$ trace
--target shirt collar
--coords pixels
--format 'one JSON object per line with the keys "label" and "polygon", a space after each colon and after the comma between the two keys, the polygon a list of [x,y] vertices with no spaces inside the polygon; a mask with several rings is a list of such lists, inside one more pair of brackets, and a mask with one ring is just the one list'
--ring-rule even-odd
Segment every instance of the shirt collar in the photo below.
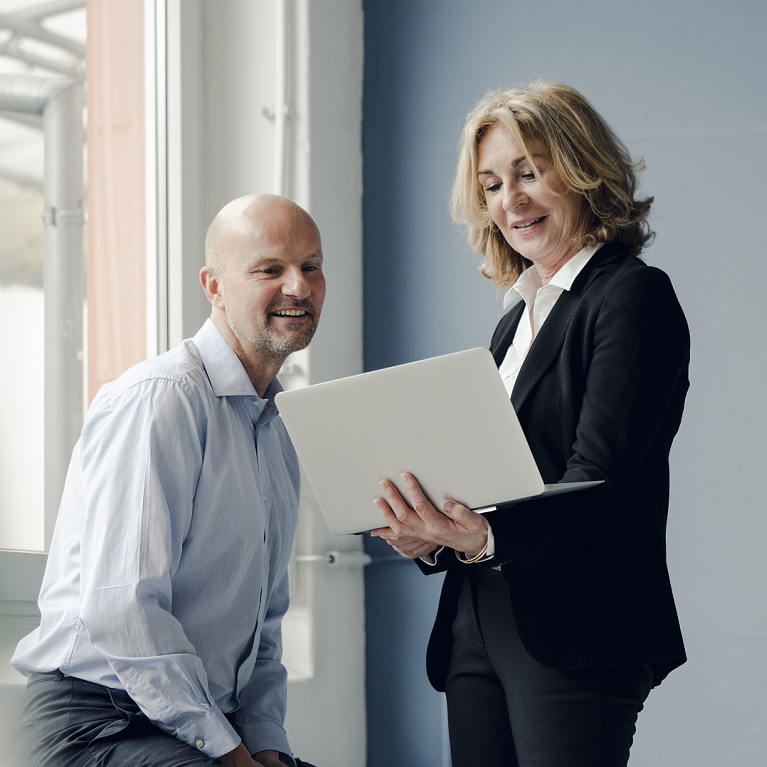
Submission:
{"label": "shirt collar", "polygon": [[[216,397],[233,396],[246,396],[259,399],[254,387],[238,357],[211,319],[207,320],[192,340],[197,348]],[[275,395],[283,389],[276,378],[270,382],[263,399],[273,404]]]}
{"label": "shirt collar", "polygon": [[[566,262],[554,275],[548,284],[563,290],[570,290],[574,281],[592,257],[604,243],[599,243],[594,247],[581,249],[578,253]],[[537,272],[532,265],[523,272],[515,283],[504,295],[503,304],[504,310],[508,309],[521,299],[528,300],[533,298],[541,285]]]}

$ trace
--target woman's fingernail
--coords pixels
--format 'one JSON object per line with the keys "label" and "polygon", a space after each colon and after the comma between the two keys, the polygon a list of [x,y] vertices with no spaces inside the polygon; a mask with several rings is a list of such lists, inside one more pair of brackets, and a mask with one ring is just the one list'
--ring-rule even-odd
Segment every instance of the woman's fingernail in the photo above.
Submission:
{"label": "woman's fingernail", "polygon": [[401,473],[401,477],[406,484],[409,484],[411,480],[410,475],[406,473]]}
{"label": "woman's fingernail", "polygon": [[452,511],[455,506],[454,502],[450,501],[451,500],[446,500],[442,505],[442,509],[445,511]]}

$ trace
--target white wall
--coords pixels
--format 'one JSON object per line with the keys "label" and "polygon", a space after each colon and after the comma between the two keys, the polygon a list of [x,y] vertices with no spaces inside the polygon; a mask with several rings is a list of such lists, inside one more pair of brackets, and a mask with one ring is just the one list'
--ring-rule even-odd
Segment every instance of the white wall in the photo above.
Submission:
{"label": "white wall", "polygon": [[[312,383],[362,372],[361,132],[362,70],[362,8],[359,0],[296,0],[288,2],[293,31],[289,52],[291,63],[290,92],[294,115],[289,123],[288,142],[291,148],[284,193],[311,212],[321,231],[328,289],[319,329],[307,353],[295,355],[304,372],[297,377]],[[199,215],[192,206],[185,209],[185,216],[198,216],[203,227],[227,201],[250,192],[275,192],[275,123],[262,113],[275,108],[277,3],[264,0],[202,0],[198,35],[201,42],[200,139]],[[365,764],[366,716],[364,681],[364,586],[361,568],[327,568],[323,565],[300,564],[292,571],[299,583],[293,591],[296,608],[284,626],[285,633],[300,631],[302,637],[289,636],[285,645],[309,642],[309,659],[297,658],[303,671],[310,667],[312,676],[289,683],[287,731],[296,755],[320,765],[359,767]],[[331,535],[315,505],[306,501],[295,550],[304,555],[332,550],[359,551],[360,540]]]}

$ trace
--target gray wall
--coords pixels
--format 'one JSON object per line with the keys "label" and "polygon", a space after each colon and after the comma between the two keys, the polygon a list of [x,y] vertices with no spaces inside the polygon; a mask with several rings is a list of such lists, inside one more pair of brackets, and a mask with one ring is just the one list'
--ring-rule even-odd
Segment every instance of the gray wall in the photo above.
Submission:
{"label": "gray wall", "polygon": [[[690,661],[653,692],[639,721],[631,767],[761,766],[767,762],[767,559],[764,555],[767,523],[760,479],[767,457],[764,441],[765,303],[761,295],[767,276],[763,224],[767,202],[767,57],[767,6],[761,1],[683,3],[543,0],[533,4],[498,0],[406,0],[365,0],[364,186],[365,366],[372,369],[487,343],[502,308],[493,286],[477,275],[476,262],[449,221],[446,203],[461,123],[470,105],[488,89],[540,76],[560,78],[582,91],[647,165],[642,191],[655,196],[653,225],[658,237],[645,259],[669,272],[690,322],[693,339],[690,392],[684,421],[672,454],[672,500],[668,533],[670,569]],[[442,701],[425,680],[422,660],[439,587],[407,565],[380,563],[367,573],[369,767],[393,763],[444,765]],[[376,557],[387,552],[369,543]]]}

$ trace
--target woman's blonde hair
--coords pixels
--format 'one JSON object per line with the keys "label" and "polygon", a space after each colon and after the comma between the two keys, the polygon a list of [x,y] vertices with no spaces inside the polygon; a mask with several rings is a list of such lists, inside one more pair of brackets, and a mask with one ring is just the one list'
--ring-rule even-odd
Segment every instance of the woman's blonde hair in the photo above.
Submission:
{"label": "woman's blonde hair", "polygon": [[580,193],[584,197],[583,212],[573,239],[574,250],[616,240],[626,244],[631,254],[638,255],[653,235],[646,220],[654,198],[635,199],[637,184],[636,174],[645,168],[641,158],[633,162],[625,146],[586,99],[575,89],[561,82],[548,80],[534,82],[524,88],[504,89],[491,92],[477,103],[467,117],[459,145],[459,157],[451,198],[451,211],[454,222],[467,227],[469,243],[484,259],[480,272],[501,287],[511,286],[529,262],[511,248],[489,216],[483,188],[477,176],[479,147],[483,137],[495,126],[501,125],[522,148],[538,179],[545,185],[527,145],[529,139],[541,141],[549,151],[555,169],[567,189]]}

